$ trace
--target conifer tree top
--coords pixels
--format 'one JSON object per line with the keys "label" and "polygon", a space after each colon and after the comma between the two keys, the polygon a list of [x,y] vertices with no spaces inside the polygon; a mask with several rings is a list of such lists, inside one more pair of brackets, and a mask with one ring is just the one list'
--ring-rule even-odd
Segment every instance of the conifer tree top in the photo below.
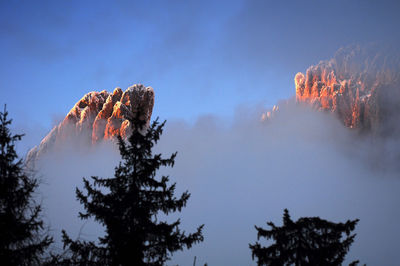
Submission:
{"label": "conifer tree top", "polygon": [[9,128],[12,121],[7,118],[8,113],[4,107],[4,111],[0,113],[0,260],[3,265],[33,265],[41,263],[41,256],[45,250],[52,242],[52,238],[42,232],[44,222],[40,219],[41,205],[36,205],[33,199],[33,194],[38,185],[37,179],[27,173],[24,169],[22,161],[18,156],[15,150],[15,142],[21,140],[22,135],[12,135]]}
{"label": "conifer tree top", "polygon": [[318,217],[303,217],[294,222],[291,218],[287,209],[285,208],[283,218],[283,225],[280,227],[271,222],[267,222],[271,229],[268,230],[255,226],[257,232],[257,239],[264,238],[274,240],[274,243],[267,247],[262,247],[259,242],[249,245],[252,252],[253,260],[255,256],[258,261],[258,265],[341,265],[349,249],[355,238],[355,234],[351,234],[359,220],[349,220],[344,223],[336,223],[321,219]]}
{"label": "conifer tree top", "polygon": [[185,207],[190,195],[187,191],[178,196],[175,195],[175,183],[169,185],[169,176],[157,176],[157,171],[162,167],[173,167],[176,156],[176,152],[165,158],[160,154],[153,154],[152,149],[161,136],[165,122],[160,124],[157,119],[146,129],[145,121],[133,118],[129,120],[133,126],[132,133],[127,140],[119,136],[118,141],[122,160],[116,168],[114,177],[109,178],[91,177],[91,181],[84,178],[84,191],[77,189],[76,194],[79,201],[83,204],[85,212],[80,213],[80,218],[85,219],[92,217],[105,227],[105,236],[99,239],[98,245],[93,242],[73,241],[64,233],[64,244],[72,249],[72,258],[70,262],[78,264],[83,261],[116,265],[163,265],[173,252],[187,248],[203,240],[202,231],[203,225],[197,228],[196,232],[187,234],[179,229],[180,220],[170,223],[161,219],[160,213],[167,215],[180,210]]}

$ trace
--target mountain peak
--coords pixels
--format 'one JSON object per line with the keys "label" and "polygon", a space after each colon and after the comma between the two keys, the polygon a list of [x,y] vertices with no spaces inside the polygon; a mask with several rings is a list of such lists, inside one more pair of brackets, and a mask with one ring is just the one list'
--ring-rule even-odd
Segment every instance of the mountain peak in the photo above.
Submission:
{"label": "mountain peak", "polygon": [[76,103],[68,113],[62,122],[53,128],[50,132],[41,142],[39,146],[35,147],[28,153],[27,162],[32,162],[49,150],[56,147],[67,140],[72,139],[76,142],[90,143],[94,144],[103,140],[111,139],[118,135],[125,137],[129,134],[131,129],[129,119],[135,117],[139,112],[140,116],[139,119],[145,121],[147,126],[149,126],[150,121],[154,104],[154,91],[152,87],[146,87],[141,84],[136,84],[129,87],[124,91],[117,86],[111,94],[105,90],[99,92],[93,91],[86,94]]}
{"label": "mountain peak", "polygon": [[305,75],[301,73],[297,73],[294,79],[296,91],[296,101],[311,104],[315,109],[332,111],[342,120],[345,126],[382,135],[393,134],[390,124],[399,120],[400,92],[400,57],[398,53],[392,51],[387,47],[380,47],[372,44],[364,47],[353,45],[339,49],[333,58],[319,63],[308,68]]}

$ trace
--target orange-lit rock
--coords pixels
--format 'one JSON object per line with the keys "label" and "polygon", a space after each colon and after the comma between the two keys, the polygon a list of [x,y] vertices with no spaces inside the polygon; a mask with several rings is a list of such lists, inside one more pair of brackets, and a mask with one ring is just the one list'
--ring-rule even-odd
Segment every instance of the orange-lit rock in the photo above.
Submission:
{"label": "orange-lit rock", "polygon": [[296,74],[294,79],[296,90],[296,101],[311,104],[315,109],[331,111],[336,114],[347,127],[360,129],[364,131],[371,131],[375,134],[391,135],[398,131],[400,120],[400,57],[398,51],[383,49],[373,44],[365,47],[351,46],[340,49],[331,60],[323,61],[316,65],[308,68],[305,75],[301,73]]}
{"label": "orange-lit rock", "polygon": [[108,121],[108,119],[111,115],[113,111],[113,107],[121,98],[123,92],[122,92],[121,88],[116,88],[113,93],[108,95],[106,100],[102,108],[98,114],[97,115],[95,120],[93,124],[92,137],[92,142],[95,143],[98,141],[103,139],[105,135],[105,132]]}
{"label": "orange-lit rock", "polygon": [[125,137],[131,133],[131,128],[128,119],[133,117],[140,111],[141,116],[139,119],[146,121],[146,125],[149,125],[154,103],[154,92],[152,88],[139,85],[133,85],[123,92],[120,88],[116,88],[112,94],[104,90],[100,92],[90,92],[80,99],[69,112],[61,123],[53,128],[49,134],[43,139],[39,146],[34,148],[28,153],[27,160],[30,161],[34,160],[48,150],[64,143],[69,140],[78,145],[82,142],[82,144],[87,145],[91,143],[94,144],[105,139],[111,139],[118,135]]}

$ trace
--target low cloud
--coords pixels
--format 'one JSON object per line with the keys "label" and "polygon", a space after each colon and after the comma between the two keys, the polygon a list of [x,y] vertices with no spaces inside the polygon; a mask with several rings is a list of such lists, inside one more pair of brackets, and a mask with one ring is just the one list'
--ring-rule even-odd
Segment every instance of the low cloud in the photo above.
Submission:
{"label": "low cloud", "polygon": [[[347,257],[349,262],[355,259],[371,265],[390,265],[397,260],[397,240],[400,236],[397,223],[400,213],[397,208],[400,180],[394,163],[395,153],[391,155],[386,150],[398,151],[398,141],[377,143],[366,137],[361,138],[354,132],[345,128],[332,115],[289,104],[280,110],[272,120],[260,123],[260,111],[249,108],[239,109],[233,123],[229,124],[217,116],[200,117],[193,126],[177,121],[168,121],[156,150],[167,156],[174,151],[179,152],[173,169],[161,169],[160,174],[169,174],[172,182],[177,182],[177,194],[188,189],[191,194],[187,207],[180,213],[172,215],[171,219],[178,217],[182,218],[182,228],[191,233],[200,224],[205,224],[205,241],[189,250],[176,253],[168,265],[191,265],[195,255],[199,266],[206,262],[210,265],[255,265],[247,244],[256,242],[256,231],[253,225],[266,226],[265,222],[270,220],[280,225],[284,207],[288,209],[294,219],[306,216],[316,216],[336,222],[359,218],[356,239]],[[62,227],[74,238],[80,234],[81,238],[94,239],[103,232],[101,227],[91,221],[85,224],[76,218],[81,207],[75,198],[75,186],[82,187],[82,176],[98,175],[104,177],[113,176],[113,170],[120,158],[116,146],[105,144],[96,148],[66,149],[48,155],[39,166],[39,173],[43,181],[41,188],[47,218],[58,241]]]}

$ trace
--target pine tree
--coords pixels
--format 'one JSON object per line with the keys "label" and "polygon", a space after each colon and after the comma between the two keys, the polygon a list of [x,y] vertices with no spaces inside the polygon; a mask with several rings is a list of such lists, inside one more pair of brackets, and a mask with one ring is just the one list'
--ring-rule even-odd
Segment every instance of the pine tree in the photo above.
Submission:
{"label": "pine tree", "polygon": [[187,235],[179,229],[180,220],[170,223],[160,220],[160,213],[167,214],[182,210],[191,195],[186,191],[177,199],[174,194],[176,184],[168,185],[169,180],[168,176],[156,177],[157,170],[161,167],[173,167],[176,153],[172,154],[169,158],[162,158],[161,154],[153,155],[152,149],[159,139],[162,133],[165,122],[160,125],[157,119],[147,130],[143,121],[138,119],[130,120],[133,126],[133,132],[126,142],[119,136],[118,141],[122,160],[115,170],[115,176],[111,178],[92,177],[92,182],[84,178],[84,187],[86,192],[76,189],[77,199],[84,205],[85,213],[80,213],[80,219],[86,219],[92,217],[105,227],[105,236],[99,238],[99,242],[75,241],[71,240],[65,232],[63,232],[64,245],[70,250],[70,256],[66,264],[87,265],[91,264],[124,265],[164,265],[172,253],[185,247],[190,248],[194,244],[203,240],[202,231],[203,225],[197,228],[196,232]]}
{"label": "pine tree", "polygon": [[[266,223],[272,228],[270,230],[266,230],[260,227],[254,226],[258,232],[258,240],[262,237],[274,240],[274,243],[267,247],[262,247],[258,241],[253,245],[249,245],[252,252],[253,260],[256,256],[259,265],[341,265],[349,249],[355,238],[355,234],[351,234],[359,220],[358,219],[351,221],[349,220],[345,223],[335,223],[324,220],[317,217],[304,217],[295,222],[291,220],[288,210],[285,208],[283,218],[283,226],[279,227],[271,222]],[[357,265],[358,261],[354,261],[351,265]],[[342,234],[347,236],[342,240]]]}
{"label": "pine tree", "polygon": [[16,141],[20,141],[23,135],[11,135],[9,127],[12,121],[7,119],[8,113],[4,107],[4,112],[0,112],[0,263],[3,265],[37,265],[41,263],[41,256],[49,245],[52,243],[52,238],[43,233],[43,222],[40,218],[41,206],[34,203],[33,194],[38,185],[38,181],[25,171],[22,160],[18,158],[14,145]]}

